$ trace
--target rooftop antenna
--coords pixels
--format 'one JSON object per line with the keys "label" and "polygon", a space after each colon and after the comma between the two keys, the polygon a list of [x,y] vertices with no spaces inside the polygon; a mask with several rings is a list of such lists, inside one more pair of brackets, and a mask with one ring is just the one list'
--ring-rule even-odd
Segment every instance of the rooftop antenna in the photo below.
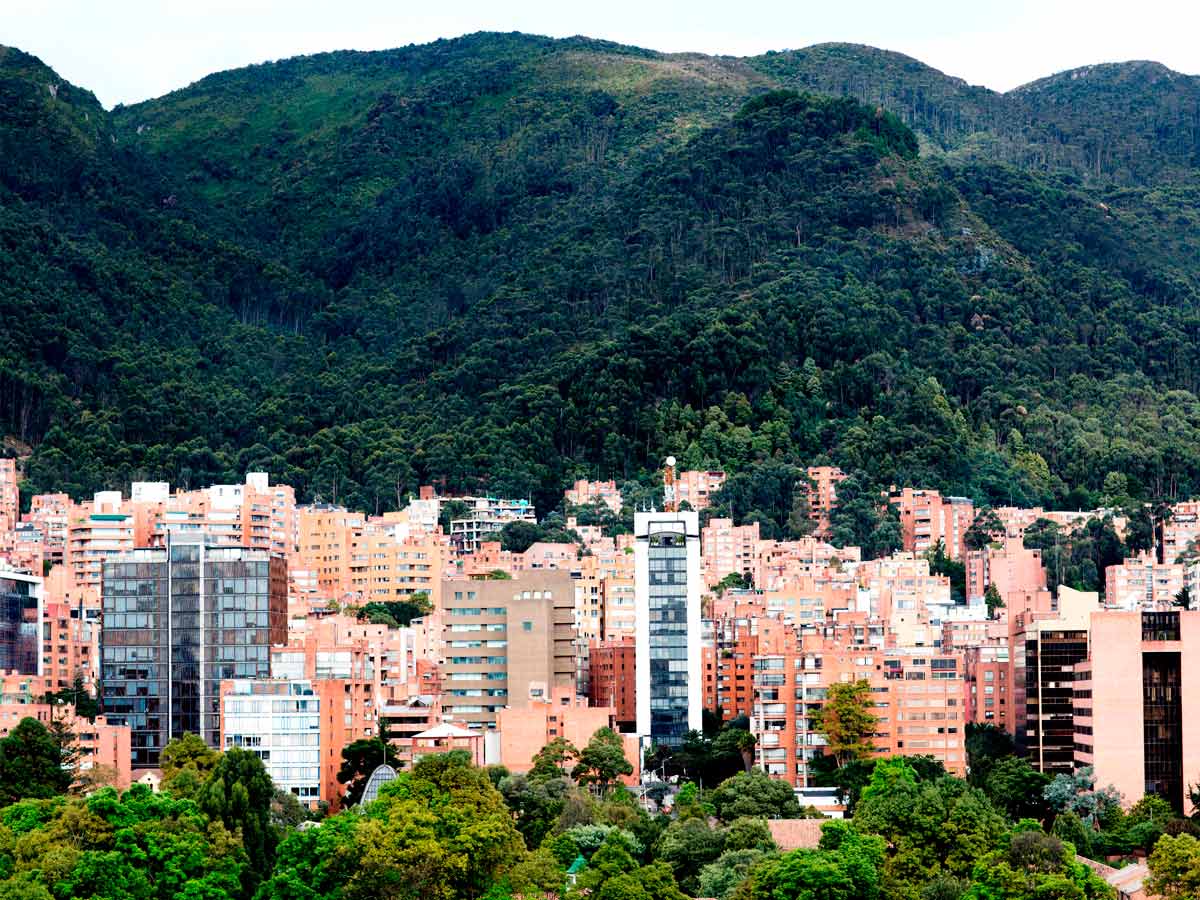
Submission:
{"label": "rooftop antenna", "polygon": [[663,473],[664,495],[664,511],[673,513],[678,511],[676,496],[676,482],[675,475],[676,457],[668,456],[665,461],[665,467]]}

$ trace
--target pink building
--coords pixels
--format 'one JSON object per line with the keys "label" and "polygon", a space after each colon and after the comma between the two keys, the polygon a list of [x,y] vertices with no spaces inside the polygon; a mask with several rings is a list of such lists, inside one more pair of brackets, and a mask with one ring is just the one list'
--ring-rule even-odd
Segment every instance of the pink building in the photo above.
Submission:
{"label": "pink building", "polygon": [[937,490],[892,489],[888,499],[897,508],[900,518],[904,550],[922,555],[934,548],[941,540],[948,556],[956,560],[963,559],[966,551],[965,536],[975,517],[975,510],[972,501],[959,497],[943,497]]}
{"label": "pink building", "polygon": [[1127,558],[1122,564],[1108,567],[1105,573],[1105,604],[1107,608],[1131,610],[1169,607],[1185,585],[1185,565],[1172,563],[1158,563],[1152,553],[1146,552],[1132,558]]}
{"label": "pink building", "polygon": [[726,472],[709,470],[694,471],[690,470],[677,473],[675,485],[676,499],[681,508],[685,501],[693,511],[706,508],[710,503],[711,496],[722,487],[726,479]]}
{"label": "pink building", "polygon": [[1091,616],[1092,643],[1089,660],[1075,667],[1074,716],[1075,765],[1094,765],[1098,785],[1112,784],[1123,794],[1123,803],[1130,806],[1146,794],[1157,793],[1179,810],[1190,815],[1194,810],[1186,795],[1188,782],[1200,768],[1200,703],[1200,611],[1105,611]]}
{"label": "pink building", "polygon": [[599,502],[605,504],[614,514],[619,514],[622,507],[622,497],[614,481],[599,481],[577,480],[570,489],[564,492],[564,497],[567,503],[575,505],[588,505]]}
{"label": "pink building", "polygon": [[995,585],[1001,597],[1005,599],[1017,593],[1035,591],[1046,588],[1047,581],[1040,550],[1025,548],[1021,537],[1006,535],[1002,540],[979,551],[965,551],[966,579],[966,599],[970,602],[981,602],[989,584]]}
{"label": "pink building", "polygon": [[[571,690],[555,689],[546,700],[532,702],[520,708],[506,707],[497,712],[497,724],[500,740],[500,763],[514,772],[526,772],[532,767],[534,755],[555,738],[564,738],[581,750],[599,728],[615,728],[615,708],[589,706]],[[636,736],[622,735],[626,758],[634,768],[634,774],[625,780],[630,784],[638,783],[640,758]]]}
{"label": "pink building", "polygon": [[754,522],[748,525],[735,526],[732,519],[714,518],[701,530],[702,561],[705,583],[710,589],[731,574],[753,577],[757,547],[760,543],[759,522]]}
{"label": "pink building", "polygon": [[809,518],[816,523],[816,534],[827,535],[830,525],[830,515],[837,504],[836,491],[837,484],[844,480],[847,476],[839,467],[833,466],[808,467],[806,474],[811,483],[808,489]]}
{"label": "pink building", "polygon": [[15,459],[7,458],[0,458],[0,533],[7,532],[14,528],[19,519],[20,506],[18,488],[18,476]]}
{"label": "pink building", "polygon": [[1162,560],[1168,564],[1177,562],[1200,536],[1200,501],[1193,500],[1174,504],[1170,518],[1163,524],[1162,535]]}
{"label": "pink building", "polygon": [[43,559],[57,565],[64,562],[71,502],[68,494],[52,494],[34,495],[31,499],[31,511],[23,517],[23,521],[34,525],[41,534],[43,545],[42,555]]}

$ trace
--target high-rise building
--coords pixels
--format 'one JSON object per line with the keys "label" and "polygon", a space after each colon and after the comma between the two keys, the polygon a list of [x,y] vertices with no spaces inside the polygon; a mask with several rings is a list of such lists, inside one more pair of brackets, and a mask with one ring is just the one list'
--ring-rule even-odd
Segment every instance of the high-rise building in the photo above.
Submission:
{"label": "high-rise building", "polygon": [[43,675],[40,625],[44,601],[42,578],[22,573],[0,570],[0,671],[31,675]]}
{"label": "high-rise building", "polygon": [[1010,682],[1013,693],[1013,720],[1017,745],[1037,770],[1050,774],[1069,773],[1075,768],[1074,703],[1075,666],[1087,660],[1089,649],[1089,619],[1099,608],[1098,593],[1082,592],[1059,586],[1057,613],[1010,610],[1010,653],[1013,675]]}
{"label": "high-rise building", "polygon": [[1130,805],[1146,794],[1158,794],[1184,813],[1186,783],[1200,767],[1200,738],[1193,713],[1200,696],[1200,611],[1100,611],[1091,617],[1092,640],[1090,660],[1075,667],[1074,718],[1075,765],[1094,767],[1098,785],[1115,785]]}
{"label": "high-rise building", "polygon": [[574,692],[576,670],[574,636],[574,583],[568,571],[540,570],[520,573],[516,578],[489,580],[446,579],[442,587],[445,608],[444,624],[443,709],[447,716],[472,729],[494,729],[498,711],[505,707],[522,708],[550,697],[555,689]]}
{"label": "high-rise building", "polygon": [[695,511],[643,512],[635,514],[636,681],[637,733],[648,744],[679,745],[687,731],[701,729],[702,724],[701,555],[698,515]]}
{"label": "high-rise building", "polygon": [[138,548],[105,562],[101,643],[101,694],[103,709],[112,722],[131,725],[134,768],[157,767],[163,746],[186,732],[198,733],[210,746],[220,746],[220,682],[225,679],[268,678],[270,646],[286,642],[286,561],[265,549],[213,546],[200,536],[169,536],[165,548]]}

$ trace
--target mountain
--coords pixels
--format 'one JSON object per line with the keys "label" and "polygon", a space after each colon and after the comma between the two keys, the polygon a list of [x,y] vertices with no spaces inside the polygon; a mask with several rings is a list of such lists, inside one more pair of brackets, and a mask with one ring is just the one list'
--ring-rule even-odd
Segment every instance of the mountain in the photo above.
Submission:
{"label": "mountain", "polygon": [[[217,74],[157,100],[109,111],[19,50],[0,53],[0,428],[27,457],[27,488],[86,491],[148,477],[195,485],[263,467],[309,496],[382,509],[419,483],[532,497],[546,510],[576,474],[642,479],[671,451],[687,466],[720,465],[738,475],[740,511],[785,530],[794,467],[829,460],[879,481],[935,486],[986,501],[1085,505],[1100,499],[1108,472],[1124,473],[1135,496],[1173,496],[1200,490],[1200,329],[1197,179],[1188,129],[1196,80],[1140,62],[1067,73],[999,96],[894,53],[836,44],[748,59],[662,54],[594,40],[482,34],[379,53],[327,53]],[[1104,124],[1099,166],[1089,154],[1088,117]]]}

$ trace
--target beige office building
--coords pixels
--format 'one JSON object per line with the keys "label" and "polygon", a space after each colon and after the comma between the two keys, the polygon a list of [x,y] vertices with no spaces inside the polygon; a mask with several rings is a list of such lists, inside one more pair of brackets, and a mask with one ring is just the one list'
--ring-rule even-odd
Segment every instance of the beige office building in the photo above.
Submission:
{"label": "beige office building", "polygon": [[575,691],[574,627],[574,584],[569,572],[558,570],[527,571],[512,579],[494,580],[449,579],[442,583],[444,655],[443,680],[443,709],[447,718],[473,729],[495,729],[498,711],[506,707],[521,709],[550,697],[556,689]]}

